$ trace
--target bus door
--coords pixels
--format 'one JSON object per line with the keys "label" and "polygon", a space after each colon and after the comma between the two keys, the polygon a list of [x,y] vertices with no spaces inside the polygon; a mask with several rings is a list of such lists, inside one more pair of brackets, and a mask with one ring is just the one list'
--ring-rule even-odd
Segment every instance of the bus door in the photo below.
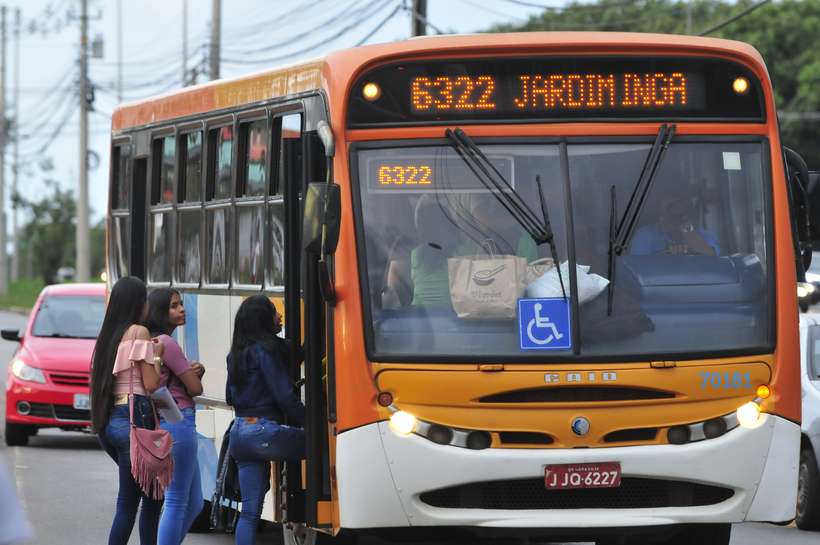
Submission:
{"label": "bus door", "polygon": [[280,515],[283,522],[304,523],[312,527],[329,526],[330,520],[319,514],[320,504],[329,505],[330,498],[328,441],[327,436],[327,404],[323,379],[326,338],[323,305],[318,292],[314,266],[309,257],[302,250],[301,238],[304,198],[309,181],[325,179],[326,173],[326,161],[321,143],[315,133],[306,127],[306,112],[275,114],[273,126],[279,129],[279,152],[278,179],[284,200],[285,246],[285,335],[290,342],[292,353],[291,379],[302,386],[302,393],[306,408],[305,424],[307,451],[306,460],[298,464],[285,464],[286,489],[283,499],[285,511]]}
{"label": "bus door", "polygon": [[314,260],[303,251],[301,237],[305,195],[310,181],[324,180],[327,176],[327,162],[322,144],[315,131],[311,131],[311,110],[303,113],[287,113],[274,120],[274,126],[280,128],[278,180],[285,200],[285,297],[286,335],[293,349],[291,378],[302,386],[301,390],[305,406],[306,460],[299,464],[286,464],[285,475],[287,484],[286,509],[282,520],[289,522],[304,523],[312,527],[330,527],[330,461],[328,439],[328,411],[325,378],[326,337],[324,304],[318,289]]}

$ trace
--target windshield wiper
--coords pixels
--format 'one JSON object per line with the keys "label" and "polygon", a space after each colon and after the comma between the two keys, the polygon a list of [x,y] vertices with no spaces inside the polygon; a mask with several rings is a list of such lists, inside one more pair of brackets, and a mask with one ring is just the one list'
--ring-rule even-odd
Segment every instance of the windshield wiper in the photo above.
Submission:
{"label": "windshield wiper", "polygon": [[60,333],[55,332],[50,334],[44,335],[35,335],[38,336],[49,338],[59,338],[72,339],[81,338],[74,335],[71,335]]}
{"label": "windshield wiper", "polygon": [[614,294],[615,256],[621,255],[628,247],[648,194],[658,169],[676,131],[676,124],[662,124],[659,129],[655,140],[644,163],[634,190],[631,195],[622,219],[613,233],[613,229],[617,212],[615,208],[615,186],[611,187],[610,230],[610,236],[608,256],[608,270],[610,274],[608,292],[608,316],[612,311],[612,302]]}
{"label": "windshield wiper", "polygon": [[461,128],[453,130],[447,128],[444,135],[451,141],[453,147],[465,163],[478,179],[526,232],[535,241],[536,245],[549,244],[550,252],[556,268],[564,299],[568,299],[560,271],[560,265],[550,221],[540,175],[535,177],[539,193],[542,218],[538,218],[534,212],[516,192],[512,186],[483,152]]}

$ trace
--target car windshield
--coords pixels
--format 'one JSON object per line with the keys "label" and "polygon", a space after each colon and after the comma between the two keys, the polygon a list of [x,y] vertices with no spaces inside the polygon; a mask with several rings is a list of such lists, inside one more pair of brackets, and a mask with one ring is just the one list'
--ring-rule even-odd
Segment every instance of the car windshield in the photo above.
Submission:
{"label": "car windshield", "polygon": [[103,296],[77,295],[52,295],[44,298],[40,305],[36,315],[31,334],[37,337],[78,338],[95,339],[99,333],[105,313],[105,301]]}
{"label": "car windshield", "polygon": [[[673,141],[658,167],[625,249],[609,267],[610,235],[621,220],[638,182],[652,142],[541,144],[478,144],[490,163],[470,166],[450,145],[364,148],[358,152],[356,167],[361,199],[362,253],[366,267],[368,345],[374,359],[417,360],[543,359],[693,357],[701,353],[766,351],[770,344],[768,213],[764,179],[763,145],[758,141]],[[512,191],[541,219],[543,203],[551,225],[562,274],[560,280],[547,243],[537,244],[510,212]],[[510,187],[482,183],[483,172],[506,179]]]}

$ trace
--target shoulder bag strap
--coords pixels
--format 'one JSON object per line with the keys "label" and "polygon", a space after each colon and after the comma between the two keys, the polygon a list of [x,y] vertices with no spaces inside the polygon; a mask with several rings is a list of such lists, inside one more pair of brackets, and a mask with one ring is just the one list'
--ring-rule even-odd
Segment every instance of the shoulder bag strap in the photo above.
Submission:
{"label": "shoulder bag strap", "polygon": [[[129,401],[129,419],[130,425],[133,429],[135,426],[133,418],[133,397],[134,399],[133,390],[133,374],[134,362],[130,360],[129,375],[129,393],[128,397]],[[135,335],[131,340],[131,349],[133,350]]]}
{"label": "shoulder bag strap", "polygon": [[[136,427],[133,420],[133,401],[134,397],[133,390],[133,376],[134,362],[131,360],[129,371],[129,420],[131,427]],[[149,395],[148,397],[155,419],[155,429],[159,427],[159,416],[155,404]],[[136,339],[136,335],[135,333],[131,339],[131,346],[132,350]]]}

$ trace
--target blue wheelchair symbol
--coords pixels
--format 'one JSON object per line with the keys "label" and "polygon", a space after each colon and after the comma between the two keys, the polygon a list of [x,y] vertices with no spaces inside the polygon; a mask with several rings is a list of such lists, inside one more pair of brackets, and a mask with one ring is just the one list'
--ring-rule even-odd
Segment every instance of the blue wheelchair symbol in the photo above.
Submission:
{"label": "blue wheelchair symbol", "polygon": [[519,299],[518,308],[520,343],[521,350],[544,350],[567,349],[572,347],[570,324],[570,309],[568,300],[561,298],[539,298],[535,299]]}

